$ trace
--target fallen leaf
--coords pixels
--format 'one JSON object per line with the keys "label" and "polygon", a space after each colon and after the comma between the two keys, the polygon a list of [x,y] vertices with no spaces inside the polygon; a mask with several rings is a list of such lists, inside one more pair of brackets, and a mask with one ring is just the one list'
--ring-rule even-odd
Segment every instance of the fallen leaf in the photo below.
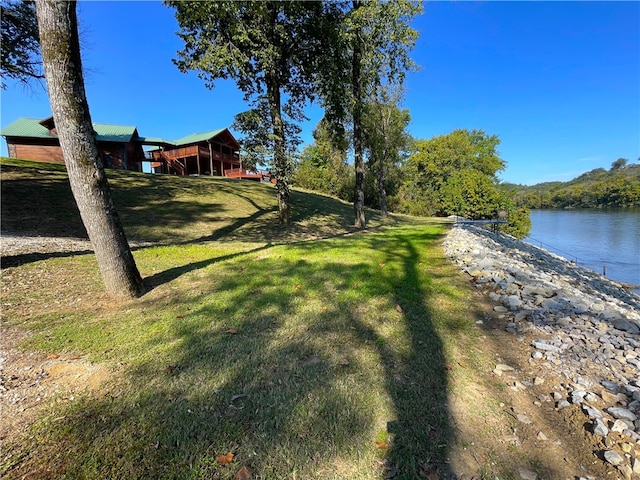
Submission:
{"label": "fallen leaf", "polygon": [[173,365],[169,365],[166,367],[166,371],[168,374],[172,374],[177,368],[178,367]]}
{"label": "fallen leaf", "polygon": [[232,463],[234,454],[232,452],[228,452],[226,455],[222,455],[222,454],[217,456],[216,459],[217,462],[223,465],[227,465]]}
{"label": "fallen leaf", "polygon": [[294,287],[294,289],[295,289],[297,290],[301,288],[302,287],[298,284],[297,283]]}
{"label": "fallen leaf", "polygon": [[377,441],[375,442],[378,449],[384,450],[388,449],[388,444],[385,442],[381,441]]}
{"label": "fallen leaf", "polygon": [[227,330],[226,329],[226,333],[231,334],[236,334],[238,333],[237,329],[231,328]]}
{"label": "fallen leaf", "polygon": [[382,268],[386,267],[385,266],[385,263],[379,263],[379,267]]}
{"label": "fallen leaf", "polygon": [[403,308],[399,305],[396,305],[396,310],[398,313],[402,313],[403,312]]}
{"label": "fallen leaf", "polygon": [[354,289],[357,289],[358,287],[358,283],[354,283],[353,286]]}
{"label": "fallen leaf", "polygon": [[177,315],[176,317],[177,319],[181,319],[184,318],[184,315]]}
{"label": "fallen leaf", "polygon": [[245,465],[239,469],[234,476],[234,480],[249,480],[252,478],[253,474],[253,470],[249,467]]}
{"label": "fallen leaf", "polygon": [[47,356],[47,359],[51,360],[54,359],[58,359],[59,357],[59,355],[55,354],[51,354]]}
{"label": "fallen leaf", "polygon": [[351,364],[347,358],[344,358],[340,360],[339,364],[343,366],[347,366]]}

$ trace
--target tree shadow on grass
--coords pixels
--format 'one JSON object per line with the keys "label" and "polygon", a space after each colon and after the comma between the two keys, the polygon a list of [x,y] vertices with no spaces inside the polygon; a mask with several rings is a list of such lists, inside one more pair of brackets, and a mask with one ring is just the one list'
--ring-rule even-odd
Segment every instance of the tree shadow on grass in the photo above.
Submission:
{"label": "tree shadow on grass", "polygon": [[[203,284],[215,284],[215,292],[177,292],[174,304],[190,308],[159,329],[155,314],[148,315],[140,341],[144,355],[127,369],[128,384],[123,392],[82,401],[63,410],[63,415],[40,428],[45,447],[37,453],[47,461],[42,465],[41,479],[65,475],[71,478],[231,478],[243,464],[252,468],[260,478],[359,478],[416,478],[429,467],[445,475],[447,453],[454,434],[448,422],[446,365],[431,300],[433,276],[420,267],[420,251],[438,235],[426,233],[421,235],[373,236],[368,240],[370,252],[383,252],[375,262],[357,255],[359,250],[349,251],[350,239],[342,238],[291,246],[294,258],[281,258],[277,253],[267,260],[268,270],[256,262],[245,263],[240,274],[236,256],[208,260],[198,266]],[[305,249],[326,248],[325,259],[306,260]],[[233,464],[225,467],[215,458],[233,451]],[[140,311],[154,308],[155,299],[140,299]],[[383,436],[389,448],[378,449],[375,442]],[[32,474],[39,463],[33,457],[28,463]],[[380,273],[384,261],[394,266]],[[387,307],[400,304],[401,313]]]}

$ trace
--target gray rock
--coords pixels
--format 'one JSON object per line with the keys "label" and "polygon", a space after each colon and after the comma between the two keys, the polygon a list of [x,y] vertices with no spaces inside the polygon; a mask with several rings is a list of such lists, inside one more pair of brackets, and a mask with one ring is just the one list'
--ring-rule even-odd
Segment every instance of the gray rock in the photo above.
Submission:
{"label": "gray rock", "polygon": [[600,411],[593,407],[586,405],[582,405],[582,408],[585,413],[589,418],[593,420],[598,419],[602,419],[603,417],[602,413]]}
{"label": "gray rock", "polygon": [[593,433],[602,437],[606,438],[609,433],[609,429],[607,427],[601,419],[596,419],[593,425]]}
{"label": "gray rock", "polygon": [[549,344],[544,341],[540,340],[539,340],[532,342],[532,346],[539,350],[547,351],[552,352],[559,352],[560,350],[559,348],[553,345]]}
{"label": "gray rock", "polygon": [[497,364],[494,370],[505,372],[509,371],[513,371],[516,370],[512,367],[508,365],[504,364]]}
{"label": "gray rock", "polygon": [[625,421],[621,419],[616,419],[611,427],[611,431],[621,433],[628,429],[633,428],[632,424],[631,426]]}
{"label": "gray rock", "polygon": [[571,403],[575,404],[579,404],[583,402],[587,392],[583,390],[574,390],[571,394]]}
{"label": "gray rock", "polygon": [[618,407],[611,407],[605,410],[615,418],[618,419],[634,421],[638,418],[634,413],[627,409]]}
{"label": "gray rock", "polygon": [[603,386],[609,391],[613,393],[618,393],[619,391],[619,387],[618,383],[606,380],[603,380],[599,383]]}
{"label": "gray rock", "polygon": [[526,424],[530,424],[533,423],[531,419],[527,416],[523,414],[517,414],[516,416],[518,420],[522,423]]}
{"label": "gray rock", "polygon": [[518,470],[519,472],[520,480],[537,480],[538,477],[536,472],[531,471],[523,468],[519,468]]}
{"label": "gray rock", "polygon": [[636,324],[630,321],[623,319],[619,319],[614,321],[613,325],[616,329],[624,331],[636,335],[640,334],[640,327]]}
{"label": "gray rock", "polygon": [[604,452],[604,456],[606,461],[611,464],[615,466],[617,466],[623,464],[625,460],[616,452],[612,450],[609,450]]}
{"label": "gray rock", "polygon": [[[538,248],[502,234],[488,234],[485,230],[471,226],[456,226],[450,230],[443,244],[446,253],[465,271],[474,275],[476,281],[499,306],[495,312],[508,323],[507,330],[516,335],[531,333],[535,339],[529,364],[534,370],[529,377],[533,382],[515,382],[511,388],[522,388],[523,384],[541,385],[536,376],[551,378],[555,376],[564,379],[563,389],[553,387],[553,398],[558,409],[570,407],[570,401],[581,405],[598,434],[604,435],[608,428],[627,437],[640,444],[640,360],[640,297],[597,274]],[[602,406],[614,419],[607,420],[595,406]],[[521,348],[515,341],[524,337],[506,338],[512,348]],[[629,467],[626,461],[619,468],[624,478],[628,473],[620,468]],[[607,435],[607,444],[619,437]],[[604,389],[592,388],[595,383],[601,383]],[[552,398],[543,396],[548,402]]]}

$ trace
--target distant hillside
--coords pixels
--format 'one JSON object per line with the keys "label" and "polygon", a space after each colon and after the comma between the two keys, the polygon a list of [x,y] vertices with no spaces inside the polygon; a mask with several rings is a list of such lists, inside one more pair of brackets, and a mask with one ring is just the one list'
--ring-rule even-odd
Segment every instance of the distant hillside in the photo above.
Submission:
{"label": "distant hillside", "polygon": [[547,182],[530,186],[511,184],[507,183],[502,185],[505,189],[515,192],[516,203],[520,207],[525,207],[534,209],[559,208],[595,208],[618,207],[640,207],[640,164],[632,164],[617,168],[613,168],[607,171],[603,168],[591,170],[568,182]]}

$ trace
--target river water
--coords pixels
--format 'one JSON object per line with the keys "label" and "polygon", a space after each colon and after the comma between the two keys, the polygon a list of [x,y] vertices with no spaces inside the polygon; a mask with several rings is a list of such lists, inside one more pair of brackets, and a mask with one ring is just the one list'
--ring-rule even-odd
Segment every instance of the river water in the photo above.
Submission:
{"label": "river water", "polygon": [[613,280],[640,286],[640,208],[623,209],[531,210],[532,229],[526,241],[602,274]]}

